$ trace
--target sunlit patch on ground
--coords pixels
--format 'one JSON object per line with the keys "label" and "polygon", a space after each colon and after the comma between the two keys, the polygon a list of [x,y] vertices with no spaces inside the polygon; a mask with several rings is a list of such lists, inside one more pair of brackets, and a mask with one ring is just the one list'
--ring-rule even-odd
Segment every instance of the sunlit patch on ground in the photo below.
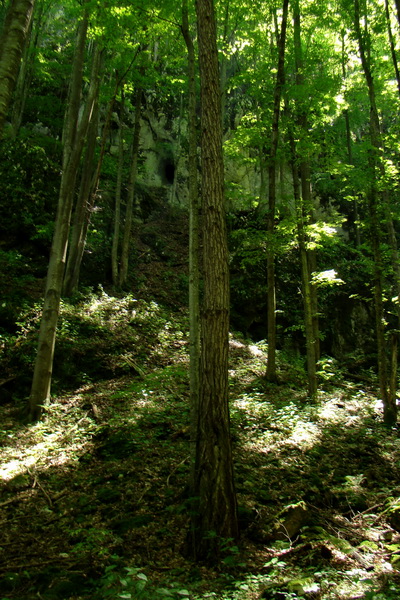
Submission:
{"label": "sunlit patch on ground", "polygon": [[[266,589],[274,589],[294,600],[303,596],[295,590],[313,589],[318,600],[353,600],[394,581],[398,574],[392,558],[400,549],[400,538],[387,519],[399,493],[398,477],[400,465],[400,442],[395,433],[381,429],[381,413],[373,393],[349,384],[348,388],[328,386],[313,403],[307,399],[305,374],[298,370],[293,377],[290,364],[278,360],[285,381],[273,386],[265,383],[266,347],[230,338],[230,399],[236,482],[240,507],[249,521],[242,524],[241,554],[228,554],[226,563],[214,569],[194,565],[182,555],[191,509],[187,488],[190,466],[188,349],[186,325],[161,315],[157,304],[143,310],[135,300],[113,300],[105,295],[90,308],[100,323],[118,328],[125,318],[150,329],[149,346],[136,354],[131,346],[119,349],[112,362],[123,366],[124,376],[79,386],[77,392],[58,396],[39,424],[27,427],[12,418],[12,406],[0,406],[4,429],[1,441],[1,521],[5,526],[5,536],[0,545],[0,580],[5,572],[13,574],[17,595],[9,598],[34,600],[38,590],[43,600],[59,585],[77,586],[70,600],[99,600],[135,595],[139,583],[146,582],[145,600],[162,597],[157,590],[165,590],[176,600],[180,589],[191,600],[210,598],[218,600],[258,600]],[[293,539],[275,540],[268,536],[280,510],[301,500],[307,508],[309,522]],[[390,542],[381,537],[388,529],[393,533]],[[360,561],[372,566],[369,571]]]}

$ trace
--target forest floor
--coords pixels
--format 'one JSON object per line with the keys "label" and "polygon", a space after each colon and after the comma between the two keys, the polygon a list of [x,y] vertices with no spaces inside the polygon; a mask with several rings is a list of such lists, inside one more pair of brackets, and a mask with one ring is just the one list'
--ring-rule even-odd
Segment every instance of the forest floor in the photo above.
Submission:
{"label": "forest floor", "polygon": [[[322,362],[320,394],[314,403],[307,398],[303,360],[278,353],[280,385],[265,384],[266,347],[233,335],[230,340],[230,399],[236,483],[241,529],[239,544],[226,540],[226,552],[220,563],[210,566],[193,563],[183,555],[191,508],[187,485],[189,474],[189,404],[187,319],[183,312],[173,313],[155,304],[128,297],[118,299],[101,292],[72,306],[64,304],[60,327],[53,400],[41,422],[26,426],[19,417],[22,399],[7,397],[0,406],[0,523],[0,600],[95,600],[185,598],[193,599],[276,600],[307,598],[313,600],[400,599],[400,441],[398,429],[385,429],[372,374],[363,383],[347,379],[331,360]],[[21,362],[28,348],[31,334],[26,330],[18,345]],[[67,368],[71,384],[69,389],[61,387]]]}

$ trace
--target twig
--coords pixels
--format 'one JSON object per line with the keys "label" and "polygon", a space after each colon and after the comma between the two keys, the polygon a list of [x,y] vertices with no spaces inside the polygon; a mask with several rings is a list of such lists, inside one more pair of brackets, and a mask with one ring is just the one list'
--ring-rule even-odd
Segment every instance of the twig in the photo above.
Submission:
{"label": "twig", "polygon": [[30,490],[26,492],[23,492],[18,496],[10,499],[1,503],[0,504],[0,508],[9,504],[16,502],[25,498],[25,496],[29,496],[32,495],[31,492],[31,490]]}
{"label": "twig", "polygon": [[182,464],[184,464],[190,457],[190,455],[189,455],[183,459],[171,472],[168,476],[167,479],[166,484],[169,488],[169,483],[170,479],[172,476]]}
{"label": "twig", "polygon": [[60,442],[64,440],[77,428],[78,428],[79,424],[87,418],[89,414],[87,411],[84,416],[76,422],[73,426],[68,429],[64,435],[60,438]]}
{"label": "twig", "polygon": [[34,481],[32,487],[33,488],[37,485],[44,495],[50,507],[54,506],[53,505],[52,501],[49,495],[43,487],[40,482],[37,476],[36,472],[32,473],[28,466],[27,470],[29,474],[33,477]]}
{"label": "twig", "polygon": [[[363,511],[356,514],[355,517],[356,518],[361,516],[367,514],[374,509],[384,505],[384,503],[379,503],[370,507]],[[381,514],[383,514],[382,512]]]}
{"label": "twig", "polygon": [[[2,566],[0,564],[0,572],[9,571],[13,569],[19,570],[20,569],[28,569],[28,568],[45,566],[47,565],[56,563],[61,560],[66,560],[71,558],[69,557],[64,557],[60,556],[53,559],[54,560],[41,561],[30,563],[22,563],[14,565],[9,564]],[[72,566],[75,563],[71,562],[71,563]]]}

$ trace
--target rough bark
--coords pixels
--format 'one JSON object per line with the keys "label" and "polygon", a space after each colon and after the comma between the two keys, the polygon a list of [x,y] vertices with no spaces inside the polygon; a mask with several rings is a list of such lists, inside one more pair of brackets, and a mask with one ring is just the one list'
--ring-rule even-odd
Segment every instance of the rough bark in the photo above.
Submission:
{"label": "rough bark", "polygon": [[200,324],[199,283],[200,279],[199,268],[199,206],[198,183],[197,135],[196,98],[196,61],[194,45],[190,34],[188,18],[188,0],[183,0],[182,7],[182,32],[186,45],[188,57],[188,134],[189,142],[188,163],[189,179],[188,183],[189,191],[189,296],[189,322],[190,354],[190,418],[191,458],[191,489],[194,489],[195,474],[194,472],[200,388]]}
{"label": "rough bark", "polygon": [[266,376],[267,381],[272,382],[277,382],[276,365],[276,301],[275,278],[275,254],[273,246],[273,240],[275,225],[276,183],[276,171],[277,167],[276,162],[279,134],[280,105],[285,76],[284,65],[288,8],[289,0],[283,0],[281,28],[278,45],[278,64],[274,94],[273,113],[271,131],[269,161],[269,203],[267,221],[267,229],[270,245],[267,255],[267,299],[268,321],[268,354]]}
{"label": "rough bark", "polygon": [[224,205],[224,177],[222,141],[220,88],[214,7],[212,0],[197,0],[196,5],[198,31],[201,90],[201,132],[202,183],[204,274],[204,300],[202,321],[201,380],[195,470],[195,483],[194,496],[198,499],[197,508],[194,512],[190,537],[192,553],[197,560],[218,560],[226,540],[238,538],[237,504],[234,484],[228,399],[229,283],[228,256]]}
{"label": "rough bark", "polygon": [[35,0],[12,0],[7,13],[0,41],[0,138],[2,137],[6,118],[17,79],[22,56],[28,39],[28,35],[35,3]]}
{"label": "rough bark", "polygon": [[[33,381],[29,401],[29,420],[37,420],[41,415],[43,407],[49,402],[57,322],[59,313],[61,292],[64,273],[72,207],[77,172],[95,99],[96,81],[92,79],[84,111],[78,125],[79,105],[75,114],[68,109],[65,117],[70,120],[65,129],[63,165],[55,227],[47,276],[43,309],[39,334],[38,349],[34,369]],[[78,43],[75,55],[72,79],[75,85],[81,85],[82,79],[76,76],[76,71],[82,68],[85,44]],[[79,27],[78,41],[86,37],[88,19],[86,14]],[[71,146],[71,139],[75,140]]]}

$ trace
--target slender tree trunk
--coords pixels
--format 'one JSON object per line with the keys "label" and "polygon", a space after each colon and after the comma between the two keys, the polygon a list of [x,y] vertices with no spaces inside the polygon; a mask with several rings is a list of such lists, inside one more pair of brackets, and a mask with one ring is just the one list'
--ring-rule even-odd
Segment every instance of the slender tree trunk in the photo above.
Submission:
{"label": "slender tree trunk", "polygon": [[214,561],[220,558],[222,544],[238,537],[237,505],[234,485],[228,398],[229,295],[229,273],[224,201],[224,176],[222,142],[220,84],[214,8],[212,0],[197,0],[196,5],[199,46],[199,58],[201,83],[202,177],[204,276],[204,302],[202,320],[201,385],[196,452],[194,497],[198,499],[197,509],[193,516],[190,540],[193,555],[196,559]]}
{"label": "slender tree trunk", "polygon": [[119,283],[122,287],[125,283],[128,275],[129,253],[131,239],[132,223],[134,204],[136,176],[137,176],[137,168],[139,145],[141,108],[142,96],[142,90],[138,89],[136,96],[135,119],[133,139],[132,150],[132,159],[128,189],[128,196],[125,217],[124,229],[121,252],[119,280]]}
{"label": "slender tree trunk", "polygon": [[268,317],[268,354],[266,376],[267,381],[272,382],[277,382],[276,365],[276,300],[275,277],[275,255],[274,244],[275,220],[276,188],[276,162],[279,134],[280,104],[285,77],[284,64],[288,10],[289,0],[283,0],[282,17],[278,48],[278,64],[274,95],[273,116],[272,120],[270,146],[269,161],[269,207],[267,221],[267,228],[269,243],[269,248],[267,254],[267,295]]}
{"label": "slender tree trunk", "polygon": [[301,189],[300,180],[297,168],[296,159],[296,148],[293,133],[289,128],[289,139],[291,151],[291,161],[293,184],[293,192],[297,217],[297,232],[299,247],[304,311],[304,321],[306,344],[307,367],[308,383],[308,393],[311,398],[315,397],[317,393],[316,360],[315,354],[314,333],[312,316],[313,312],[312,302],[311,287],[309,272],[309,263],[308,263],[306,238],[304,228],[304,217],[302,208]]}
{"label": "slender tree trunk", "polygon": [[[93,74],[98,87],[95,92],[95,100],[93,108],[93,112],[88,131],[86,149],[81,176],[81,181],[73,219],[72,229],[68,252],[68,257],[64,279],[63,288],[63,295],[70,296],[77,290],[79,279],[80,267],[85,245],[88,226],[90,218],[91,208],[91,189],[93,178],[96,143],[98,128],[99,105],[98,101],[99,89],[99,73]],[[93,60],[95,64],[100,70],[100,49],[96,43]]]}
{"label": "slender tree trunk", "polygon": [[397,84],[399,94],[400,96],[400,73],[399,68],[396,51],[396,45],[393,34],[391,25],[390,16],[390,12],[388,0],[385,0],[385,12],[388,34],[389,41],[391,52],[392,60],[394,68]]}
{"label": "slender tree trunk", "polygon": [[[76,112],[72,112],[69,105],[66,116],[69,121],[65,127],[63,165],[57,213],[46,283],[44,303],[39,334],[38,348],[29,403],[29,416],[32,421],[40,418],[43,407],[49,402],[56,331],[68,241],[70,222],[77,172],[94,104],[97,85],[96,80],[92,79],[84,111],[78,127],[79,105],[76,106]],[[88,16],[86,13],[79,27],[78,42],[74,62],[72,78],[73,82],[71,92],[75,92],[73,86],[82,84],[82,73],[85,43],[88,21]],[[92,72],[98,72],[94,64]]]}
{"label": "slender tree trunk", "polygon": [[222,46],[224,51],[221,55],[220,60],[220,75],[221,97],[221,115],[222,133],[224,132],[225,126],[226,103],[227,95],[226,91],[227,81],[227,71],[228,61],[225,53],[227,49],[228,43],[228,30],[230,11],[230,0],[225,0],[225,7],[223,24],[222,39]]}
{"label": "slender tree trunk", "polygon": [[[393,384],[397,377],[389,370],[397,372],[397,345],[392,347],[396,347],[396,351],[392,353],[390,365],[387,357],[384,320],[383,290],[383,261],[381,247],[381,231],[380,222],[383,217],[391,219],[388,205],[384,206],[384,194],[379,199],[378,188],[378,179],[380,174],[384,174],[382,160],[383,146],[381,138],[380,124],[376,102],[375,89],[371,67],[369,47],[366,47],[361,29],[360,5],[358,0],[354,0],[354,29],[359,48],[360,57],[368,90],[370,106],[370,133],[371,145],[369,156],[370,185],[367,193],[368,201],[370,232],[374,261],[374,299],[376,322],[378,368],[380,392],[383,405],[384,421],[386,425],[390,426],[396,423],[397,417],[396,395]],[[397,245],[392,250],[392,256],[397,249]]]}
{"label": "slender tree trunk", "polygon": [[395,0],[397,19],[400,26],[400,0]]}
{"label": "slender tree trunk", "polygon": [[[310,162],[308,157],[304,155],[304,147],[300,151],[299,164],[301,191],[301,200],[297,206],[297,214],[298,234],[300,253],[300,259],[302,274],[304,310],[309,396],[314,399],[317,394],[317,387],[316,364],[318,356],[318,349],[317,340],[319,336],[318,327],[316,290],[311,283],[310,259],[308,255],[307,243],[305,231],[305,225],[309,218],[311,210]],[[296,79],[296,85],[302,86],[304,82],[303,69],[303,61],[301,45],[301,30],[299,0],[293,0],[294,47]],[[299,130],[303,136],[307,137],[308,127],[306,108],[300,105],[296,111],[296,118]],[[296,156],[298,152],[294,144],[293,133],[292,138],[292,159],[294,167],[293,171],[294,179],[298,177],[296,166]]]}
{"label": "slender tree trunk", "polygon": [[6,118],[17,79],[21,60],[28,38],[35,0],[12,0],[9,6],[0,40],[0,138],[2,137]]}
{"label": "slender tree trunk", "polygon": [[180,99],[180,108],[178,122],[178,130],[176,139],[176,143],[174,149],[174,163],[175,173],[172,183],[170,186],[169,203],[172,205],[174,205],[176,201],[176,195],[178,179],[176,175],[179,171],[180,167],[182,152],[182,123],[184,115],[184,96],[185,95],[181,94]]}
{"label": "slender tree trunk", "polygon": [[195,484],[195,467],[197,435],[197,429],[199,414],[200,375],[200,353],[201,349],[200,338],[199,275],[199,213],[197,141],[196,92],[196,69],[194,44],[189,30],[188,11],[188,0],[183,0],[182,7],[182,33],[186,44],[188,56],[188,127],[189,149],[188,157],[189,169],[189,202],[190,206],[189,221],[189,305],[190,369],[190,413],[191,465],[191,489],[194,490]]}
{"label": "slender tree trunk", "polygon": [[[347,157],[349,165],[353,165],[353,161],[352,142],[351,136],[350,117],[349,110],[346,108],[344,111],[345,124],[346,132],[346,137]],[[361,245],[361,241],[359,223],[359,218],[358,201],[356,196],[353,201],[354,215],[354,221],[356,241],[356,247],[359,247]],[[342,73],[343,81],[346,81],[347,76],[346,69],[345,46],[345,35],[343,30],[341,33],[342,48],[341,53]]]}
{"label": "slender tree trunk", "polygon": [[120,215],[121,211],[121,199],[122,183],[124,160],[124,137],[123,133],[124,129],[124,90],[122,87],[121,96],[121,104],[119,122],[119,143],[118,162],[117,179],[115,197],[114,224],[111,258],[112,274],[112,279],[114,287],[118,286],[119,274],[118,253],[119,247],[120,225],[121,219]]}

